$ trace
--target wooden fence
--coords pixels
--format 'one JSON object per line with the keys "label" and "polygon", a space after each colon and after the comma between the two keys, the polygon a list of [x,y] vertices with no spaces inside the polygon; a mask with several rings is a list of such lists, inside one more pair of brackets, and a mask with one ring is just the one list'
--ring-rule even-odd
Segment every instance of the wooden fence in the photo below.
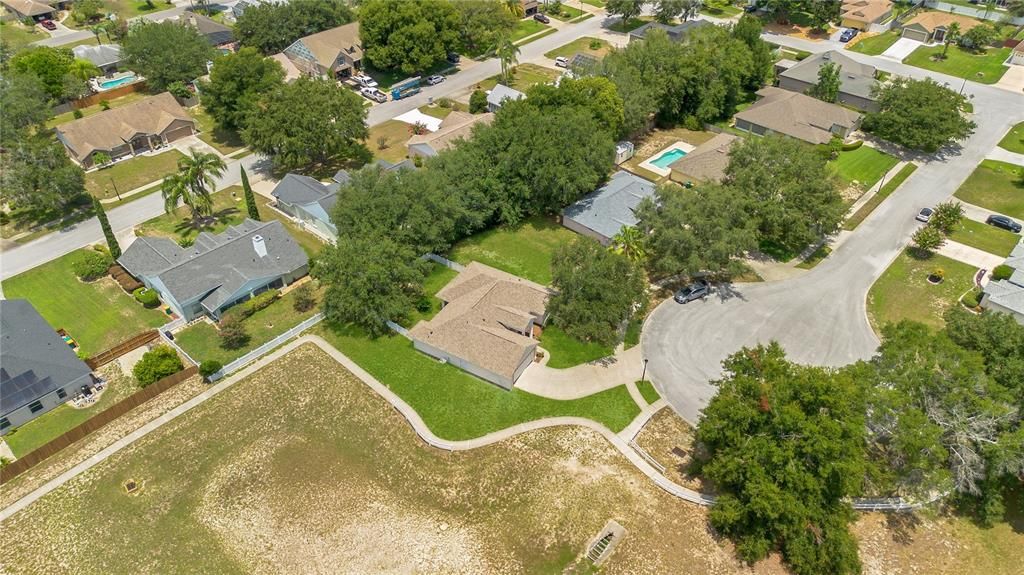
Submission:
{"label": "wooden fence", "polygon": [[198,367],[194,365],[160,380],[136,392],[60,436],[25,455],[0,470],[0,485],[4,484],[67,447],[91,434],[168,389],[198,374]]}
{"label": "wooden fence", "polygon": [[90,95],[70,102],[72,109],[80,109],[89,107],[95,105],[104,100],[110,101],[115,99],[137,91],[145,91],[146,85],[146,81],[141,81]]}
{"label": "wooden fence", "polygon": [[85,362],[92,370],[104,365],[133,350],[159,338],[159,334],[157,330],[149,330],[133,337],[107,350],[88,358]]}

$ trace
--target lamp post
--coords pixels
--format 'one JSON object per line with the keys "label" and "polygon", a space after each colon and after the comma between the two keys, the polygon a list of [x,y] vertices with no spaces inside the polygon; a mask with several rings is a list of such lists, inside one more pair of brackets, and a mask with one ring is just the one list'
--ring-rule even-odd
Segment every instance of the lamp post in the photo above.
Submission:
{"label": "lamp post", "polygon": [[641,381],[645,381],[646,370],[649,359],[645,358],[643,360],[643,369],[642,374]]}

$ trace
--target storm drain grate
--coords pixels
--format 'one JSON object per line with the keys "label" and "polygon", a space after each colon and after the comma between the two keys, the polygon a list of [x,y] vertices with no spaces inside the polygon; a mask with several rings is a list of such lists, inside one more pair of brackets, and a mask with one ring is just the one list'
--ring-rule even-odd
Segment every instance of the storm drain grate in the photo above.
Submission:
{"label": "storm drain grate", "polygon": [[611,553],[614,547],[622,538],[626,534],[626,530],[614,520],[609,520],[607,524],[603,527],[599,534],[588,546],[586,556],[593,564],[598,565],[602,563]]}

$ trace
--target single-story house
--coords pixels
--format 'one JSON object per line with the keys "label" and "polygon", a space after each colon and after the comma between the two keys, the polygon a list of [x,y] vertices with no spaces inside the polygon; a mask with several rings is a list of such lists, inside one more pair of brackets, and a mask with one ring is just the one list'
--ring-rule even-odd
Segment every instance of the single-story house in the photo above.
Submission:
{"label": "single-story house", "polygon": [[283,212],[314,228],[322,234],[332,239],[337,239],[337,229],[331,221],[330,214],[337,200],[337,193],[340,186],[348,181],[348,173],[343,171],[334,177],[343,180],[325,184],[307,176],[289,173],[280,181],[271,193],[275,200],[275,206]]}
{"label": "single-story house", "polygon": [[547,320],[546,304],[553,292],[546,287],[473,261],[436,294],[444,306],[432,319],[417,323],[408,333],[417,350],[442,360],[507,390],[511,387],[534,358],[538,342],[534,337]]}
{"label": "single-story house", "polygon": [[961,15],[938,11],[927,11],[919,14],[903,24],[901,36],[907,38],[926,43],[928,42],[939,43],[943,42],[946,33],[950,25],[955,22],[959,25],[959,33],[963,34],[982,23],[977,19]]}
{"label": "single-story house", "polygon": [[759,99],[746,109],[735,115],[735,128],[758,135],[781,134],[813,144],[827,144],[834,136],[845,140],[858,128],[863,116],[842,106],[825,102],[809,96],[775,87],[766,87],[757,92]]}
{"label": "single-story house", "polygon": [[874,92],[877,81],[877,68],[868,64],[862,64],[838,51],[828,51],[812,55],[779,73],[778,78],[778,86],[784,89],[805,94],[817,84],[819,71],[825,65],[831,63],[840,66],[840,87],[838,95],[838,102],[864,111],[877,111],[878,106]]}
{"label": "single-story house", "polygon": [[432,157],[453,146],[456,141],[469,138],[475,125],[492,123],[494,115],[490,113],[476,115],[457,111],[453,111],[442,120],[437,131],[412,136],[407,143],[409,157]]}
{"label": "single-story house", "polygon": [[893,3],[889,0],[843,0],[841,7],[841,26],[867,32],[873,24],[881,24],[891,18],[893,10]]}
{"label": "single-story house", "polygon": [[284,50],[284,54],[294,63],[297,68],[307,75],[331,78],[342,78],[352,76],[362,68],[363,49],[360,38],[358,22],[354,22],[301,38],[293,43]]}
{"label": "single-story house", "polygon": [[1009,63],[1013,65],[1017,65],[1024,66],[1024,41],[1020,41],[1014,48],[1009,59]]}
{"label": "single-story house", "polygon": [[985,286],[980,304],[983,308],[996,312],[1007,313],[1013,316],[1019,324],[1024,325],[1024,240],[1021,240],[1015,247],[1004,263],[1014,270],[1009,279],[991,281]]}
{"label": "single-story house", "polygon": [[644,199],[653,196],[656,187],[653,183],[632,173],[621,170],[612,175],[605,185],[564,209],[562,213],[562,224],[567,228],[582,235],[596,239],[603,245],[609,245],[612,239],[622,228],[635,226],[638,221],[635,215],[635,210]]}
{"label": "single-story house", "polygon": [[718,182],[723,178],[730,159],[731,148],[740,138],[729,133],[720,133],[698,146],[683,157],[669,165],[671,180],[683,184],[698,182]]}
{"label": "single-story house", "polygon": [[525,16],[531,16],[537,13],[539,9],[539,0],[519,0],[522,9]]}
{"label": "single-story house", "polygon": [[77,395],[83,386],[91,388],[96,381],[91,370],[26,299],[0,300],[0,435],[6,434],[14,427],[20,426],[68,401],[68,397]]}
{"label": "single-story house", "polygon": [[288,0],[240,0],[231,7],[232,16],[237,20],[244,12],[247,8],[258,5],[265,4],[284,4],[288,3]]}
{"label": "single-story house", "polygon": [[57,138],[64,144],[70,157],[85,168],[93,167],[95,153],[104,152],[114,159],[150,151],[196,133],[195,121],[168,91],[121,107],[113,108],[63,124],[55,128]]}
{"label": "single-story house", "polygon": [[652,30],[663,30],[672,41],[679,42],[685,39],[689,33],[698,28],[713,25],[710,21],[694,19],[675,25],[664,24],[657,22],[650,22],[628,33],[628,42],[632,42],[638,40],[643,40],[648,32]]}
{"label": "single-story house", "polygon": [[279,221],[260,222],[248,219],[236,226],[232,226],[220,234],[199,233],[193,246],[184,248],[168,238],[139,237],[125,251],[117,261],[125,270],[159,295],[162,301],[188,322],[205,314],[216,320],[229,308],[265,291],[285,287],[308,273],[308,257]]}
{"label": "single-story house", "polygon": [[502,84],[498,84],[487,93],[487,104],[489,112],[495,112],[501,107],[505,100],[518,100],[526,98],[525,94]]}
{"label": "single-story house", "polygon": [[301,70],[283,53],[278,53],[270,57],[280,64],[285,73],[284,82],[289,84],[299,78],[302,74]]}
{"label": "single-story house", "polygon": [[111,74],[117,71],[122,61],[121,48],[118,44],[104,44],[102,45],[83,45],[75,46],[72,50],[75,58],[87,60],[97,67],[105,74]]}
{"label": "single-story house", "polygon": [[19,20],[24,20],[29,18],[37,22],[42,20],[55,18],[56,14],[59,9],[56,4],[64,5],[66,2],[59,3],[45,0],[0,0],[0,4],[4,6],[7,11]]}
{"label": "single-story house", "polygon": [[235,51],[237,44],[232,28],[231,28],[204,15],[188,11],[181,16],[182,20],[185,24],[194,28],[205,38],[210,45],[219,50],[226,51]]}

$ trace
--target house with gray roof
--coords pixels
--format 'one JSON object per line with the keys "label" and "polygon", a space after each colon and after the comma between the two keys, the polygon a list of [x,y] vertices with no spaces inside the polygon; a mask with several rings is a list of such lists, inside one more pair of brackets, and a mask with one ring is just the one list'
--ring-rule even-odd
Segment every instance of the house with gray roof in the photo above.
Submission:
{"label": "house with gray roof", "polygon": [[315,228],[319,234],[333,240],[337,238],[337,230],[331,221],[330,214],[337,200],[337,192],[341,185],[348,182],[349,174],[343,170],[334,177],[342,178],[343,182],[335,181],[327,185],[307,176],[289,173],[280,181],[271,193],[276,200],[275,207],[309,227]]}
{"label": "house with gray roof", "polygon": [[604,186],[563,210],[562,217],[562,225],[579,234],[596,239],[603,245],[609,245],[612,239],[622,228],[635,226],[638,221],[634,211],[644,199],[654,195],[655,185],[651,182],[627,171],[617,171]]}
{"label": "house with gray roof", "polygon": [[1024,238],[1015,247],[1004,263],[1014,271],[1008,279],[990,281],[984,288],[980,305],[984,308],[994,312],[1007,313],[1013,316],[1018,323],[1024,324]]}
{"label": "house with gray roof", "polygon": [[0,300],[0,435],[6,434],[13,428],[24,424],[59,406],[78,394],[83,386],[91,388],[95,381],[90,369],[26,299]]}
{"label": "house with gray roof", "polygon": [[503,104],[507,100],[518,100],[526,98],[525,94],[502,84],[498,84],[487,93],[487,104],[489,112],[496,112]]}
{"label": "house with gray roof", "polygon": [[706,26],[714,25],[710,21],[694,19],[675,25],[664,24],[657,22],[650,22],[630,32],[628,36],[628,42],[632,42],[638,40],[643,40],[650,31],[655,30],[662,30],[668,35],[669,39],[675,42],[682,42],[694,30]]}
{"label": "house with gray roof", "polygon": [[117,261],[122,267],[149,288],[155,290],[163,301],[178,315],[189,321],[206,314],[218,321],[225,310],[267,290],[283,288],[308,273],[308,257],[279,221],[259,222],[247,218],[239,225],[230,227],[220,234],[200,233],[192,246],[183,248],[170,239],[157,237],[140,237],[134,241]]}
{"label": "house with gray roof", "polygon": [[814,54],[782,71],[778,76],[778,86],[787,90],[804,94],[817,84],[819,71],[826,64],[832,63],[840,66],[840,87],[838,95],[838,102],[864,111],[878,111],[878,105],[874,93],[877,82],[877,69],[872,65],[859,63],[838,51],[829,51],[821,53]]}
{"label": "house with gray roof", "polygon": [[121,48],[118,44],[104,44],[102,45],[83,45],[75,46],[72,50],[75,58],[87,60],[97,67],[105,74],[110,74],[117,71],[122,61]]}

